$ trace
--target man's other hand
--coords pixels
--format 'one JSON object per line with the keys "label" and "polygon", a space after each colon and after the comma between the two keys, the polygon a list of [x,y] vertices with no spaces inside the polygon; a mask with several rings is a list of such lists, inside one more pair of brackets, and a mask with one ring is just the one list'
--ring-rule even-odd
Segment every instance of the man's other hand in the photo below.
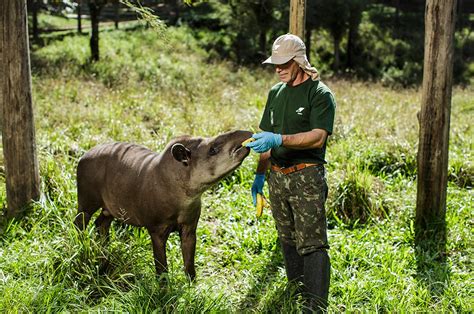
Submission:
{"label": "man's other hand", "polygon": [[257,193],[263,194],[263,189],[265,181],[265,174],[259,174],[257,173],[256,175],[251,189],[253,201],[254,206],[256,206],[257,197]]}

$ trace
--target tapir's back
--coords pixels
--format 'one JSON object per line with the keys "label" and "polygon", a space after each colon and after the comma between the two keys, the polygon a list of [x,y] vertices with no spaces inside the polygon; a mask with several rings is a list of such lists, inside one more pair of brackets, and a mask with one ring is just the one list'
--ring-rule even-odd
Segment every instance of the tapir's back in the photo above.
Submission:
{"label": "tapir's back", "polygon": [[151,185],[154,180],[154,176],[159,174],[152,170],[157,167],[160,159],[160,155],[144,147],[135,144],[116,142],[101,145],[94,147],[83,156],[79,162],[77,170],[78,198],[80,203],[96,203],[100,201],[100,207],[107,209],[114,216],[118,218],[122,218],[131,224],[138,225],[145,225],[140,216],[138,207],[142,207],[139,201],[145,199],[139,196],[143,193],[143,187]]}

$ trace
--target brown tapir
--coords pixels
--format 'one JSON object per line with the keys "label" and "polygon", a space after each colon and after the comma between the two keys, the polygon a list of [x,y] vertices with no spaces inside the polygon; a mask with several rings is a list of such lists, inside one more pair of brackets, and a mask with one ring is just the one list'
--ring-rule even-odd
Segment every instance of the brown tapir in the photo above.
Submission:
{"label": "brown tapir", "polygon": [[113,217],[132,225],[146,227],[151,236],[156,270],[158,275],[167,270],[166,249],[166,242],[170,233],[174,231],[179,232],[186,274],[193,279],[195,275],[194,261],[196,241],[196,229],[201,210],[201,196],[203,192],[238,167],[249,153],[249,149],[240,145],[243,141],[251,137],[252,133],[247,131],[232,131],[210,138],[182,136],[173,140],[167,145],[162,153],[157,153],[139,145],[118,142],[100,145],[93,148],[80,159],[77,170],[78,206],[78,213],[74,224],[81,230],[86,227],[92,215],[101,207],[102,211],[95,222],[100,233],[107,238]]}

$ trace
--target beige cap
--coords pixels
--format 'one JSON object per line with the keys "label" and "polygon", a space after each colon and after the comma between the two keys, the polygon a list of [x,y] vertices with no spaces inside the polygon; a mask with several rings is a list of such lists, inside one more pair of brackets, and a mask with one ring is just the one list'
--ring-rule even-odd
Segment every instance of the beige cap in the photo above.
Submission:
{"label": "beige cap", "polygon": [[293,59],[294,59],[297,64],[314,80],[318,79],[319,77],[318,71],[313,67],[312,67],[307,58],[306,53],[306,47],[304,43],[298,36],[291,34],[286,34],[278,37],[273,44],[272,49],[272,53],[270,57],[266,59],[263,63],[266,64],[274,64],[278,65],[283,64]]}
{"label": "beige cap", "polygon": [[289,61],[298,55],[306,55],[306,48],[304,42],[297,36],[290,34],[285,34],[277,38],[273,44],[272,49],[272,55],[262,63],[267,63],[274,64],[278,65],[283,64]]}

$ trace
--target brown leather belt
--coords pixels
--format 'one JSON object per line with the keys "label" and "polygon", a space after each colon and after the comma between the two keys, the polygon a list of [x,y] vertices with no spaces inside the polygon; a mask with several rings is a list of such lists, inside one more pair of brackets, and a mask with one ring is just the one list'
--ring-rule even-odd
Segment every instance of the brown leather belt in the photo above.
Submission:
{"label": "brown leather belt", "polygon": [[321,164],[311,163],[301,163],[292,166],[286,167],[280,167],[276,165],[271,165],[271,170],[277,172],[283,173],[285,175],[301,170],[305,168],[319,165]]}

